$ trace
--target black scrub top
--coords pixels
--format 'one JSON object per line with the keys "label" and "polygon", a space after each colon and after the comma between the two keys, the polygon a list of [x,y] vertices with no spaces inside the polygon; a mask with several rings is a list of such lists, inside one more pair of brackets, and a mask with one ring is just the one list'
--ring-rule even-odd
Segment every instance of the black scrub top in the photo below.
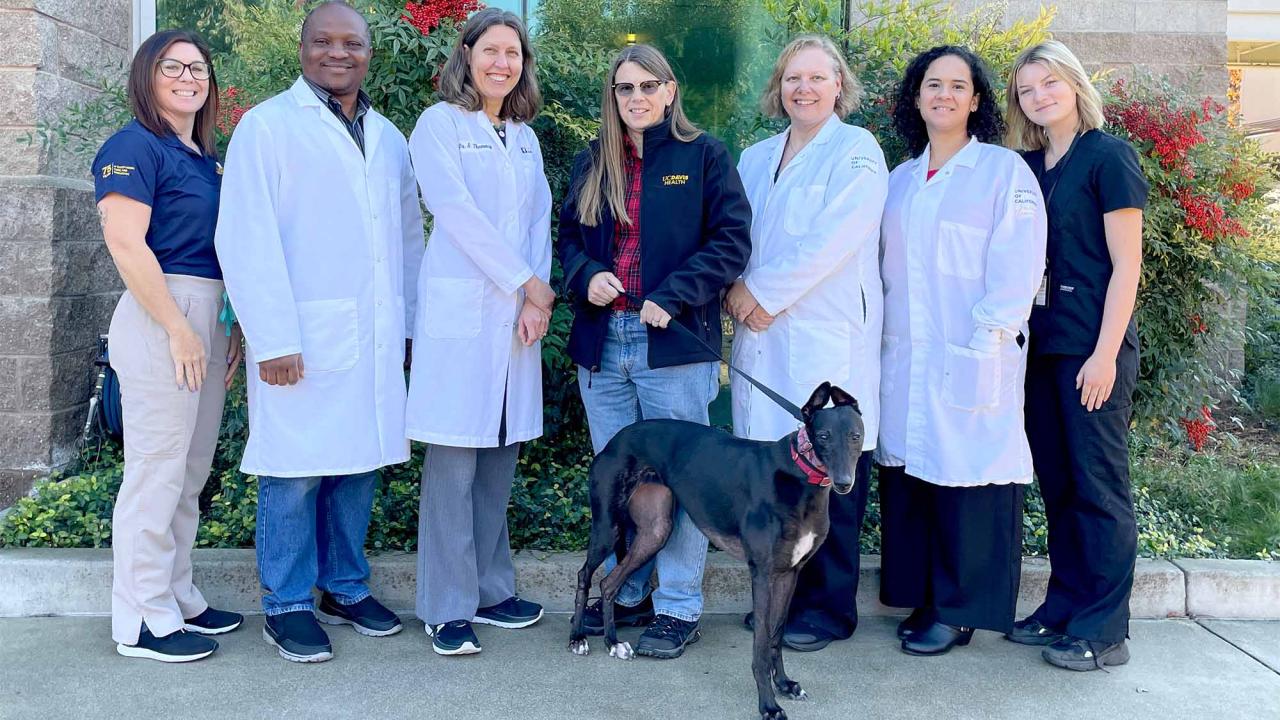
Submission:
{"label": "black scrub top", "polygon": [[135,119],[108,139],[101,148],[92,165],[97,202],[110,193],[118,193],[149,206],[151,210],[150,222],[144,238],[155,255],[163,273],[222,279],[214,245],[214,233],[218,211],[222,169],[215,157],[192,150],[173,134],[156,135]]}
{"label": "black scrub top", "polygon": [[[1026,162],[1039,179],[1047,204],[1048,230],[1046,266],[1048,272],[1047,305],[1034,305],[1029,322],[1031,353],[1091,356],[1099,337],[1107,289],[1113,269],[1106,243],[1103,214],[1125,208],[1145,209],[1149,186],[1141,171],[1136,151],[1125,141],[1099,130],[1091,130],[1077,137],[1069,155],[1058,162],[1052,170],[1044,171],[1044,150],[1022,153]],[[1136,323],[1131,318],[1124,341],[1137,349]]]}

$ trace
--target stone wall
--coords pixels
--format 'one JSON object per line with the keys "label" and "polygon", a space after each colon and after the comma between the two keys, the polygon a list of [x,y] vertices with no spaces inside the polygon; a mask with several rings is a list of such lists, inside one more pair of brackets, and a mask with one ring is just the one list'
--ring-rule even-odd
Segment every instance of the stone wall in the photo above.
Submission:
{"label": "stone wall", "polygon": [[129,59],[132,3],[128,0],[0,0],[0,198],[0,338],[0,508],[29,487],[31,479],[71,460],[84,418],[97,334],[105,332],[120,286],[98,226],[88,170],[83,160],[22,141],[41,123],[50,121],[70,104],[95,96],[104,77],[119,76]]}

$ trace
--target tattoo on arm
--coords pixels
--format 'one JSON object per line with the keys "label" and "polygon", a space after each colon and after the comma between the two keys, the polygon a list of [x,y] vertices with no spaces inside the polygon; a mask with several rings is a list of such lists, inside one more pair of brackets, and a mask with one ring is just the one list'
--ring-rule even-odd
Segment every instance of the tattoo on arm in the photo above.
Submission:
{"label": "tattoo on arm", "polygon": [[99,206],[98,210],[100,218],[100,222],[104,230],[107,222],[107,212],[106,208]]}

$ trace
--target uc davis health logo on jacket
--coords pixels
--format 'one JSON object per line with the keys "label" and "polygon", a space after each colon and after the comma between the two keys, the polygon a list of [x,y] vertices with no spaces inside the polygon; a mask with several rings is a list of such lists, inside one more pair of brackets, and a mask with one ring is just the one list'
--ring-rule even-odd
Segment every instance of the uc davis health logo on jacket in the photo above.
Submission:
{"label": "uc davis health logo on jacket", "polygon": [[674,186],[687,184],[689,177],[687,174],[671,174],[662,176],[663,186]]}

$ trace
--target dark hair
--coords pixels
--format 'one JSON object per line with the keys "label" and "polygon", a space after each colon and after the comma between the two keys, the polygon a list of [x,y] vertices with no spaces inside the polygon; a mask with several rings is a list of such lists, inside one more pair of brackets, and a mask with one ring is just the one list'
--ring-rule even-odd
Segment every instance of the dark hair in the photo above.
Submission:
{"label": "dark hair", "polygon": [[176,131],[162,115],[155,93],[155,77],[158,63],[173,44],[184,42],[195,46],[205,62],[209,64],[208,95],[204,105],[196,112],[193,128],[193,138],[206,156],[216,157],[215,128],[218,111],[218,87],[207,43],[194,31],[175,29],[157,32],[145,40],[138,49],[131,64],[127,89],[132,112],[139,123],[157,135],[177,135]]}
{"label": "dark hair", "polygon": [[483,101],[471,78],[468,56],[470,50],[487,30],[497,25],[504,25],[514,30],[519,38],[523,57],[521,74],[517,84],[504,99],[499,115],[501,119],[512,119],[522,122],[530,122],[542,108],[542,97],[537,83],[535,56],[526,30],[518,15],[492,6],[473,14],[460,31],[457,41],[438,78],[438,97],[466,110],[475,111],[483,109]]}
{"label": "dark hair", "polygon": [[318,11],[331,6],[336,6],[345,8],[356,14],[362,21],[364,25],[366,38],[370,34],[367,20],[359,10],[344,0],[327,0],[312,8],[305,16],[302,24],[299,37],[301,43],[306,41],[307,34],[312,18]]}
{"label": "dark hair", "polygon": [[968,116],[967,131],[981,142],[994,144],[999,143],[1004,133],[1004,121],[997,105],[991,77],[984,64],[974,53],[962,46],[945,45],[934,47],[916,56],[908,66],[896,90],[893,123],[895,130],[905,142],[911,156],[918,156],[928,144],[927,129],[916,103],[927,69],[935,60],[948,55],[956,56],[968,65],[972,78],[974,91],[979,100],[977,110]]}

